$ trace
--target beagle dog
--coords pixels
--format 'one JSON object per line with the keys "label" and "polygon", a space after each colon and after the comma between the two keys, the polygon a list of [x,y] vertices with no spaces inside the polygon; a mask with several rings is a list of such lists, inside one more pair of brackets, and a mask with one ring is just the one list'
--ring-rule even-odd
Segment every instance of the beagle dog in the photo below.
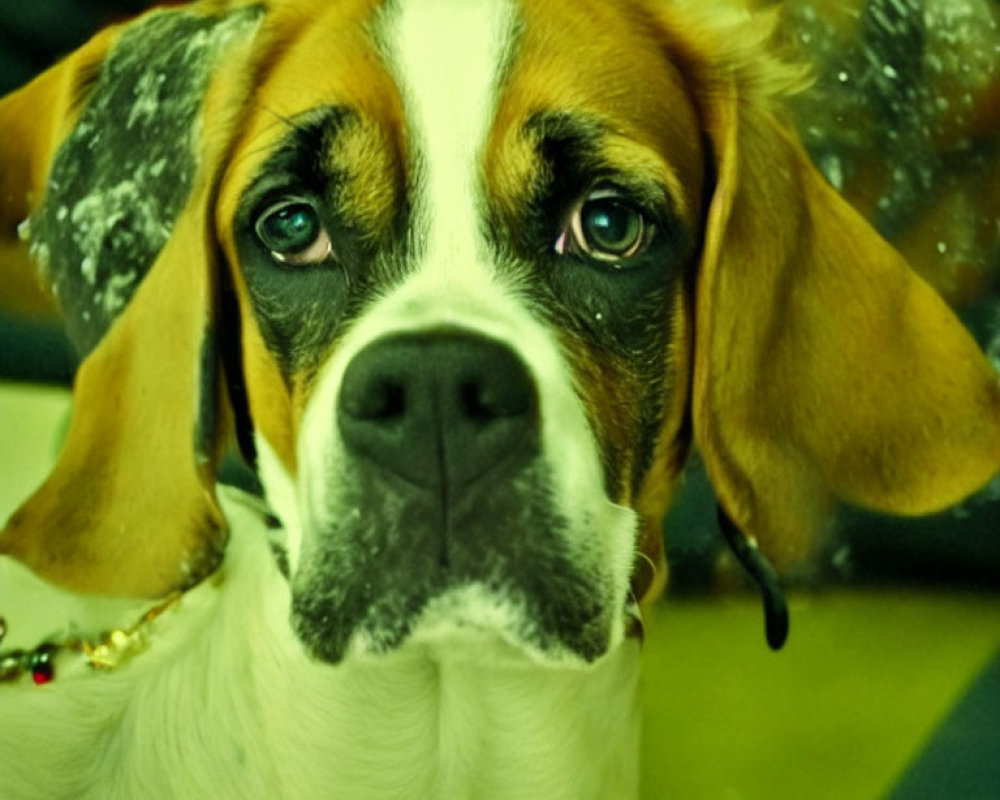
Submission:
{"label": "beagle dog", "polygon": [[[666,580],[660,527],[691,444],[697,445],[716,491],[727,536],[767,590],[772,645],[786,632],[772,574],[807,554],[812,532],[836,499],[897,514],[923,514],[959,501],[1000,468],[1000,388],[991,366],[943,302],[818,174],[775,111],[804,75],[769,53],[773,20],[690,0],[207,0],[154,11],[105,32],[0,104],[0,210],[5,282],[37,269],[82,355],[69,430],[54,470],[7,522],[0,539],[0,675],[0,796],[7,798],[595,798],[636,798],[641,616]],[[262,484],[262,500],[219,485],[219,462],[231,441]]]}

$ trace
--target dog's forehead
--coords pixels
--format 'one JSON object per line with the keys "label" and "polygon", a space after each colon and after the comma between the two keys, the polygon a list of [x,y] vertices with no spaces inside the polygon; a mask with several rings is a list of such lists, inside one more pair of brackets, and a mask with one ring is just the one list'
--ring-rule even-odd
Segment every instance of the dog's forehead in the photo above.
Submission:
{"label": "dog's forehead", "polygon": [[[523,171],[534,167],[519,149],[532,144],[519,134],[532,115],[548,111],[580,115],[601,124],[605,130],[669,160],[670,182],[689,189],[699,187],[702,165],[699,126],[681,78],[637,0],[611,4],[585,0],[349,0],[315,7],[308,19],[279,4],[270,27],[279,43],[255,98],[254,109],[241,145],[249,157],[237,159],[228,182],[242,188],[289,130],[279,118],[292,119],[318,107],[339,106],[356,110],[360,117],[386,131],[416,166],[429,166],[434,150],[455,178],[461,163],[472,181],[485,176],[490,193],[513,193]],[[424,188],[446,192],[427,172]],[[513,162],[497,172],[496,162]]]}
{"label": "dog's forehead", "polygon": [[608,3],[570,0],[527,0],[518,4],[519,26],[516,55],[511,61],[498,102],[487,154],[487,169],[506,158],[510,175],[507,187],[498,177],[491,181],[491,190],[503,194],[521,182],[516,151],[534,144],[521,135],[526,120],[554,111],[571,119],[583,120],[604,133],[601,145],[616,166],[663,173],[657,176],[674,188],[674,201],[686,206],[684,195],[699,192],[703,167],[700,126],[683,78],[671,61],[654,17],[645,13],[641,2]]}
{"label": "dog's forehead", "polygon": [[278,4],[269,12],[261,38],[261,49],[270,52],[258,68],[261,83],[253,89],[248,117],[227,172],[220,207],[226,217],[232,218],[239,194],[259,172],[263,164],[294,128],[294,120],[315,109],[336,106],[350,109],[390,130],[403,129],[399,93],[376,50],[370,31],[370,25],[380,3],[370,0],[354,0],[327,4]]}

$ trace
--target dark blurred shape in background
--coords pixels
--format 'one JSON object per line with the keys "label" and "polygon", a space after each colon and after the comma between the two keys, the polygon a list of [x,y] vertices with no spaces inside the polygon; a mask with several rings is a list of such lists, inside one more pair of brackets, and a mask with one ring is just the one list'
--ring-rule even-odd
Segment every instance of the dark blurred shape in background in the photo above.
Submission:
{"label": "dark blurred shape in background", "polygon": [[134,14],[151,5],[143,0],[44,0],[43,2],[6,4],[1,13],[2,21],[0,28],[0,94],[4,94],[25,83],[63,55],[67,54],[86,41],[92,33],[103,26]]}

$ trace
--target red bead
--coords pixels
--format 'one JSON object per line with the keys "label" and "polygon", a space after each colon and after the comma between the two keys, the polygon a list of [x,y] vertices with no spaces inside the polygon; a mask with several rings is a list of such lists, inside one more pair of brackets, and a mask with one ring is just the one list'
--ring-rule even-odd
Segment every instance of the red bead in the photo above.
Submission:
{"label": "red bead", "polygon": [[43,685],[52,681],[54,677],[54,666],[52,662],[51,653],[48,649],[35,652],[32,656],[29,663],[29,667],[33,681],[37,685]]}
{"label": "red bead", "polygon": [[45,668],[37,668],[32,671],[32,679],[36,685],[43,685],[48,683],[53,680],[54,674],[50,664]]}

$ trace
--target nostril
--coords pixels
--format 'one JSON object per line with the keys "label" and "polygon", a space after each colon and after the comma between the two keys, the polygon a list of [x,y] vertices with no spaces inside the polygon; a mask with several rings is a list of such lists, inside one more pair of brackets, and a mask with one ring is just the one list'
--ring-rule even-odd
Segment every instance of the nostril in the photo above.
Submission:
{"label": "nostril", "polygon": [[382,385],[381,390],[369,408],[368,418],[385,420],[404,416],[406,412],[406,389],[400,384],[395,382],[387,381]]}
{"label": "nostril", "polygon": [[406,414],[407,396],[405,387],[398,380],[377,379],[346,381],[341,399],[342,408],[347,415],[359,420],[388,421],[402,417]]}
{"label": "nostril", "polygon": [[459,406],[463,416],[470,421],[488,422],[499,416],[503,416],[503,412],[488,394],[481,382],[473,381],[467,381],[459,386]]}
{"label": "nostril", "polygon": [[466,381],[459,386],[459,403],[461,410],[465,417],[475,420],[490,420],[494,415],[486,407],[481,398],[480,385],[473,381]]}
{"label": "nostril", "polygon": [[525,382],[509,375],[501,377],[497,376],[488,376],[463,381],[458,388],[459,409],[467,419],[482,422],[486,422],[499,418],[519,416],[531,410],[533,393],[530,386],[525,385]]}

